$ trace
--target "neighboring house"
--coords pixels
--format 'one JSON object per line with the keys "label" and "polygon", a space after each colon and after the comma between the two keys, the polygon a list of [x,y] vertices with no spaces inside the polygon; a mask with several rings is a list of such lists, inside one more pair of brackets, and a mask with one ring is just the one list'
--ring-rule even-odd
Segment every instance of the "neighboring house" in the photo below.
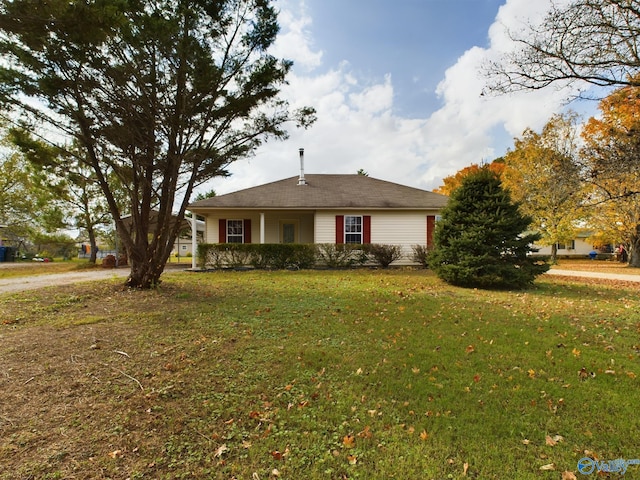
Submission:
{"label": "neighboring house", "polygon": [[[193,254],[193,243],[192,238],[193,234],[192,219],[187,217],[182,220],[182,228],[173,246],[172,252],[172,256],[178,255],[181,256],[188,256]],[[196,235],[197,243],[202,243],[204,239],[205,222],[201,220],[196,220]],[[150,218],[150,228],[154,229],[157,222],[157,211],[152,211]],[[122,217],[122,220],[127,228],[131,228],[131,215]],[[177,220],[177,216],[173,215],[173,221]],[[115,254],[115,251],[109,251],[110,254]]]}
{"label": "neighboring house", "polygon": [[[594,233],[590,231],[582,231],[577,234],[575,238],[567,242],[557,244],[557,255],[560,257],[588,257],[590,252],[595,251],[601,254],[609,254],[613,252],[612,246],[608,245],[601,247],[597,247],[593,245],[590,240]],[[552,247],[548,246],[534,245],[538,250],[535,255],[551,256]]]}
{"label": "neighboring house", "polygon": [[349,243],[362,244],[373,243],[398,245],[402,247],[404,258],[396,263],[411,264],[412,245],[431,246],[436,217],[449,200],[446,196],[361,175],[311,174],[306,176],[302,173],[298,176],[191,203],[188,208],[193,213],[205,218],[204,242],[209,243],[327,243],[336,244]]}

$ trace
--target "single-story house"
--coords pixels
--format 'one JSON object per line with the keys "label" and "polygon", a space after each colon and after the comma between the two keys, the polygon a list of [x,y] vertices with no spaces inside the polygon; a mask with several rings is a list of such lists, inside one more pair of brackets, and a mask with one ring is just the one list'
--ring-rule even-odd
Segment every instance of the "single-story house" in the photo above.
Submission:
{"label": "single-story house", "polygon": [[[556,244],[557,250],[557,255],[561,257],[567,257],[584,258],[588,257],[590,253],[594,251],[601,255],[607,256],[613,253],[614,247],[611,245],[597,246],[591,241],[594,234],[592,231],[584,230],[578,232],[574,238],[568,241]],[[540,255],[547,256],[551,255],[552,246],[548,245],[533,245],[538,251],[535,255]]]}
{"label": "single-story house", "polygon": [[448,200],[447,196],[357,174],[310,174],[305,176],[302,167],[300,175],[192,203],[187,207],[192,213],[205,218],[204,243],[302,243],[315,244],[332,243],[336,244],[349,243],[362,244],[373,243],[398,245],[402,247],[403,257],[397,264],[412,264],[413,245],[431,246],[436,218]]}

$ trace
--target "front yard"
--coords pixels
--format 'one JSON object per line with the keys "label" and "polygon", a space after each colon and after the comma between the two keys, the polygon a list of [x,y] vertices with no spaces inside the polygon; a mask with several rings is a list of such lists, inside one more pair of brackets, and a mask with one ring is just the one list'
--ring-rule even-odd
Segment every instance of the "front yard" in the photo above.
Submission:
{"label": "front yard", "polygon": [[[490,292],[449,287],[423,270],[342,271],[167,273],[158,291],[134,292],[123,290],[117,280],[28,292],[0,299],[0,456],[0,479],[90,478],[135,479],[218,478],[222,479],[467,478],[489,479],[580,478],[577,462],[586,457],[605,461],[640,458],[639,426],[640,316],[637,284],[597,284],[545,277],[538,280],[534,289],[522,292]],[[629,465],[627,476],[640,475],[640,465]]]}

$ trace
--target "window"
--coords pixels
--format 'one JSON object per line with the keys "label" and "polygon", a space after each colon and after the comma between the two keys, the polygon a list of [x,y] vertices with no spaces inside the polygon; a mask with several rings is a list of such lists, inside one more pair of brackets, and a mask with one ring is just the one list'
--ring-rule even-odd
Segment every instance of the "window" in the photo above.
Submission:
{"label": "window", "polygon": [[556,245],[558,250],[570,250],[575,249],[575,240],[571,240],[570,242],[566,243],[557,243]]}
{"label": "window", "polygon": [[362,236],[363,230],[362,216],[345,216],[344,221],[345,243],[356,244],[362,244],[363,242]]}
{"label": "window", "polygon": [[227,220],[227,234],[226,243],[243,243],[244,235],[244,231],[243,227],[244,223],[243,220]]}

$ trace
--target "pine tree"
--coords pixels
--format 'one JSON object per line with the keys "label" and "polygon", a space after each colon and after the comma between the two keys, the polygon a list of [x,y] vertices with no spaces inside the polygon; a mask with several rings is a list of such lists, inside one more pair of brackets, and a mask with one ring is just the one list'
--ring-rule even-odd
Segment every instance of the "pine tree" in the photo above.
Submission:
{"label": "pine tree", "polygon": [[536,276],[548,270],[547,264],[530,257],[533,243],[540,238],[539,234],[525,233],[532,219],[521,214],[516,203],[512,201],[509,192],[502,187],[500,179],[486,167],[477,172],[465,178],[459,188],[453,191],[447,206],[442,212],[442,218],[436,225],[434,236],[435,249],[430,254],[429,265],[441,279],[451,284],[466,287],[491,288],[523,288],[533,283]]}

